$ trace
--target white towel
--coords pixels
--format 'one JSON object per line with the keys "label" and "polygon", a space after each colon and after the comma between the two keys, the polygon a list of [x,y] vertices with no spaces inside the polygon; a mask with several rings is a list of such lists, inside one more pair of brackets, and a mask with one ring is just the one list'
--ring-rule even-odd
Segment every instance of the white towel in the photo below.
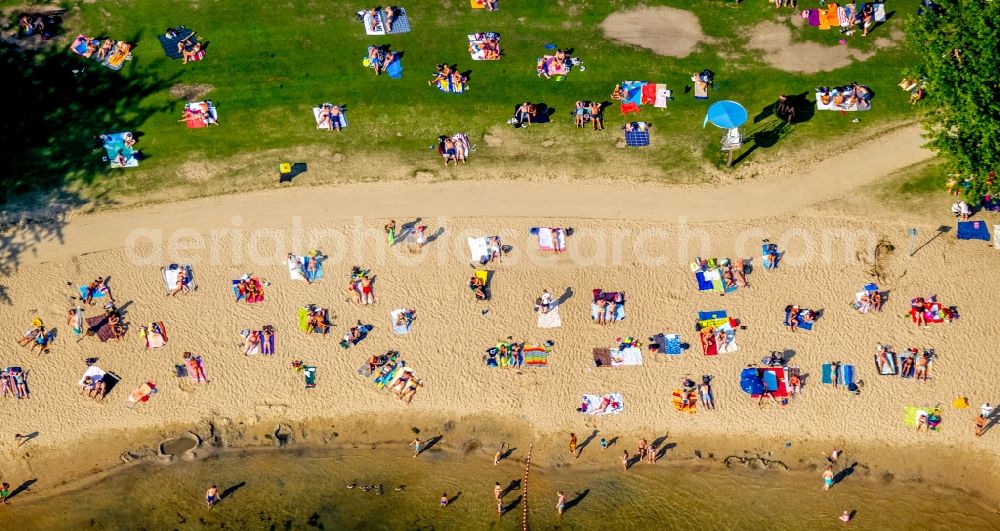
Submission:
{"label": "white towel", "polygon": [[304,260],[305,257],[293,255],[287,262],[290,278],[292,280],[307,280],[303,274]]}
{"label": "white towel", "polygon": [[611,349],[611,367],[628,366],[635,366],[642,365],[642,356],[641,349],[634,347],[630,347],[625,349]]}
{"label": "white towel", "polygon": [[547,313],[543,313],[538,310],[537,323],[539,328],[548,329],[561,327],[561,319],[559,314],[558,305],[552,305]]}
{"label": "white towel", "polygon": [[89,376],[96,382],[102,378],[107,373],[95,365],[91,365],[93,366],[88,367],[79,382],[80,386],[84,385],[84,379]]}
{"label": "white towel", "polygon": [[671,92],[665,84],[656,84],[656,87],[654,107],[661,108],[665,108],[668,106],[668,102],[671,96]]}
{"label": "white towel", "polygon": [[[611,393],[603,396],[587,394],[582,396],[581,405],[584,410],[582,413],[588,415],[601,415],[616,414],[622,411],[624,406],[623,401],[623,397],[621,393]],[[603,411],[598,411],[604,398],[608,398],[614,406],[611,405]]]}
{"label": "white towel", "polygon": [[474,262],[479,262],[484,257],[489,256],[489,248],[487,240],[485,237],[476,238],[468,237],[468,243],[470,250],[470,259]]}

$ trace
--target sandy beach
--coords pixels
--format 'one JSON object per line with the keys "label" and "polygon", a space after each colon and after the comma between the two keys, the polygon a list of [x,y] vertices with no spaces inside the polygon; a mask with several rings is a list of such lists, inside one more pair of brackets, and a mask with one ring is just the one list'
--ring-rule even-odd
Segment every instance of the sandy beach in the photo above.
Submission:
{"label": "sandy beach", "polygon": [[[31,400],[6,400],[0,413],[6,477],[29,475],[45,463],[62,473],[40,479],[34,491],[92,470],[105,469],[140,439],[209,420],[256,427],[364,416],[391,425],[398,419],[400,443],[409,436],[410,419],[495,415],[526,423],[534,437],[563,438],[567,432],[669,433],[670,438],[817,440],[904,448],[929,444],[996,462],[1000,449],[995,429],[979,439],[972,437],[974,412],[982,402],[996,403],[1000,367],[983,348],[1000,334],[991,303],[999,295],[992,281],[997,251],[985,243],[957,241],[952,232],[934,235],[940,225],[954,225],[945,208],[917,216],[887,210],[881,218],[856,216],[829,203],[879,179],[876,165],[847,179],[814,181],[824,168],[747,185],[737,183],[721,189],[658,188],[644,184],[492,183],[387,184],[332,188],[297,187],[261,195],[205,199],[72,217],[54,239],[34,243],[19,256],[16,272],[2,280],[8,303],[0,307],[8,349],[4,363],[26,369]],[[65,324],[77,287],[105,276],[130,328],[122,341],[76,340]],[[739,371],[777,349],[806,375],[802,395],[783,407],[766,400],[761,406],[740,390]],[[642,340],[661,332],[677,333],[692,347],[676,358],[644,351],[638,367],[594,368],[591,351],[630,336]],[[355,374],[369,356],[396,349],[424,384],[409,405]],[[698,291],[688,264],[697,257],[752,258],[749,285],[726,295]],[[927,383],[876,374],[873,357],[877,344],[934,349],[938,355]],[[499,234],[512,249],[500,263],[490,263],[492,300],[477,303],[466,285],[472,271],[466,238]],[[744,326],[735,333],[739,351],[711,357],[702,355],[694,327],[697,311],[726,310]],[[487,368],[483,352],[507,336],[530,343],[554,342],[547,368]],[[669,396],[685,376],[698,379],[711,374],[718,409],[690,415],[670,408]],[[907,317],[910,298],[932,296],[959,309],[960,319],[919,329]],[[323,279],[310,285],[289,278],[285,256],[316,248],[329,255]],[[626,319],[603,327],[589,318],[593,288],[626,292]],[[78,394],[86,357],[122,379],[102,404]],[[387,244],[381,227],[392,217],[401,225],[420,218],[433,236],[423,249]],[[833,361],[854,365],[864,386],[858,397],[820,382],[821,365]],[[345,301],[344,288],[353,265],[372,270],[378,302],[362,306]],[[338,317],[329,337],[298,332],[296,311],[308,303],[327,308]],[[192,264],[199,290],[168,298],[160,268],[173,262]],[[942,431],[920,435],[902,422],[904,406],[943,406]],[[15,343],[36,315],[57,332],[48,354],[30,353]],[[597,417],[578,414],[581,394],[613,393],[624,396],[623,413]],[[277,354],[245,356],[240,330],[274,325]],[[565,254],[540,252],[530,227],[573,227]],[[871,281],[889,293],[883,312],[861,315],[851,307],[855,292]],[[249,272],[267,282],[263,303],[235,302],[230,282]],[[560,299],[561,328],[539,329],[533,303],[545,289]],[[790,303],[824,311],[813,331],[791,332],[781,322]],[[174,368],[187,350],[203,358],[208,385],[177,377]],[[775,272],[760,268],[760,244],[765,238],[777,244],[786,256]],[[170,338],[166,346],[147,351],[140,327],[162,321]],[[399,307],[417,310],[410,334],[394,335],[388,314]],[[337,345],[342,335],[358,321],[375,326],[367,338],[349,350]],[[158,392],[146,403],[130,405],[127,394],[145,381],[155,381]],[[317,367],[316,388],[305,390],[302,374],[289,367],[294,359]],[[917,226],[919,252],[908,258],[906,229]],[[13,433],[38,433],[25,448],[14,448]],[[95,450],[72,464],[59,461],[82,447]],[[972,408],[955,410],[950,403],[958,395],[969,397]],[[100,314],[99,305],[85,308],[88,317]]]}

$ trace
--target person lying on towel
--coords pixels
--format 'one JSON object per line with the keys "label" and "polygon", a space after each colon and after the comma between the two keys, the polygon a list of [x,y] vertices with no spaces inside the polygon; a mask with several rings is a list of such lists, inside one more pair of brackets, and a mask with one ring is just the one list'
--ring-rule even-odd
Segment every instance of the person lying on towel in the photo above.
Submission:
{"label": "person lying on towel", "polygon": [[477,300],[485,300],[486,296],[484,288],[484,284],[483,280],[478,277],[474,276],[470,278],[469,283],[470,290],[474,292]]}
{"label": "person lying on towel", "polygon": [[329,131],[341,131],[341,127],[340,116],[343,110],[338,106],[330,104],[324,104],[321,109],[319,116],[319,125],[321,128],[325,125]]}
{"label": "person lying on towel", "polygon": [[624,90],[622,89],[621,84],[616,84],[610,97],[613,101],[620,101],[624,99],[626,95]]}
{"label": "person lying on towel", "polygon": [[647,131],[653,126],[645,122],[633,122],[627,123],[624,127],[625,132],[637,131],[641,131],[639,132]]}
{"label": "person lying on towel", "polygon": [[99,49],[97,49],[94,58],[102,61],[108,58],[108,54],[111,52],[115,45],[115,41],[111,39],[106,39],[103,43]]}

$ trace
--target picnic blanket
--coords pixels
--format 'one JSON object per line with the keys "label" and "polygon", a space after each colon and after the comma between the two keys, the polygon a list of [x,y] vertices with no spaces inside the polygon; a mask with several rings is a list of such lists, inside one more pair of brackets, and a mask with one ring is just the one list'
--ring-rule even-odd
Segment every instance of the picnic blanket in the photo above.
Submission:
{"label": "picnic blanket", "polygon": [[184,56],[178,50],[178,44],[185,39],[192,47],[199,42],[194,35],[194,31],[183,27],[174,28],[175,36],[169,38],[165,33],[158,34],[158,39],[167,57],[171,59],[180,59]]}
{"label": "picnic blanket", "polygon": [[126,146],[125,141],[125,135],[132,133],[123,132],[119,133],[113,133],[101,135],[101,137],[108,162],[115,166],[115,159],[120,151],[125,159],[125,164],[121,167],[137,167],[139,163],[136,153],[133,147]]}
{"label": "picnic blanket", "polygon": [[956,235],[959,240],[970,240],[972,239],[988,241],[990,240],[990,234],[986,222],[982,221],[959,221],[957,224],[957,228]]}
{"label": "picnic blanket", "polygon": [[[322,263],[323,261],[312,256],[306,255],[293,255],[287,262],[290,278],[292,280],[307,280],[311,283],[322,279],[324,275]],[[314,270],[309,270],[312,265]]]}
{"label": "picnic blanket", "polygon": [[544,346],[535,344],[537,345],[524,345],[522,353],[522,361],[523,365],[531,367],[547,367],[548,363],[548,357],[552,350]]}
{"label": "picnic blanket", "polygon": [[371,35],[376,35],[397,34],[411,31],[411,26],[406,11],[401,8],[397,8],[397,13],[395,19],[391,25],[392,30],[386,33],[386,13],[383,9],[378,10],[377,14],[374,20],[369,12],[365,10],[362,16],[366,34]]}
{"label": "picnic blanket", "polygon": [[548,329],[560,327],[562,323],[559,311],[559,305],[554,302],[550,306],[548,312],[544,313],[540,311],[537,312],[537,325],[539,328]]}
{"label": "picnic blanket", "polygon": [[[804,330],[811,331],[815,322],[807,322],[799,320],[797,328]],[[785,313],[784,324],[786,327],[790,326],[790,317],[791,311],[786,309]],[[803,308],[799,310],[801,315],[802,312],[810,311],[810,310]],[[815,320],[815,312],[812,312]]]}
{"label": "picnic blanket", "polygon": [[857,103],[849,104],[848,102],[850,98],[846,95],[844,95],[844,101],[841,105],[837,105],[834,97],[831,92],[829,103],[824,104],[821,96],[822,92],[817,91],[815,95],[816,99],[817,110],[841,111],[848,112],[867,111],[871,110],[872,106],[870,100],[866,106],[861,106]]}
{"label": "picnic blanket", "polygon": [[115,338],[114,332],[106,315],[100,315],[86,319],[89,330],[95,334],[101,342],[106,342],[111,339]]}
{"label": "picnic blanket", "polygon": [[[187,128],[203,128],[210,124],[217,124],[217,110],[211,100],[204,101],[190,102],[185,105],[183,112],[183,117]],[[207,108],[207,116],[205,116],[204,109]]]}
{"label": "picnic blanket", "polygon": [[610,393],[602,396],[597,395],[587,394],[582,395],[581,404],[577,411],[587,415],[592,415],[596,416],[620,413],[624,407],[622,393]]}
{"label": "picnic blanket", "polygon": [[163,347],[168,341],[168,339],[165,327],[162,321],[158,321],[142,327],[142,334],[145,340],[147,350]]}
{"label": "picnic blanket", "polygon": [[624,132],[626,145],[630,147],[644,147],[650,145],[650,136],[648,130],[642,131],[634,129],[633,130]]}
{"label": "picnic blanket", "polygon": [[692,414],[696,413],[697,409],[697,396],[695,392],[691,391],[684,391],[680,389],[673,389],[671,397],[671,402],[674,409],[678,411],[686,412]]}
{"label": "picnic blanket", "polygon": [[[468,35],[470,55],[473,60],[499,60],[501,52],[500,45],[500,35],[493,32],[487,32]],[[496,52],[491,55],[486,52]]]}
{"label": "picnic blanket", "polygon": [[446,93],[459,94],[463,93],[468,89],[467,82],[463,82],[455,83],[450,76],[446,78],[439,80],[435,86],[441,91]]}
{"label": "picnic blanket", "polygon": [[555,56],[550,55],[546,55],[540,58],[539,57],[536,67],[536,72],[540,75],[547,74],[550,76],[564,76],[569,73],[573,61],[572,58],[568,57],[561,63],[557,63],[555,60]]}
{"label": "picnic blanket", "polygon": [[265,335],[263,330],[252,331],[248,329],[245,329],[240,332],[240,336],[246,341],[252,332],[257,332],[261,340],[249,350],[246,354],[249,355],[261,354],[266,355],[272,355],[276,353],[275,344],[275,334]]}
{"label": "picnic blanket", "polygon": [[642,365],[642,353],[640,348],[636,347],[630,347],[622,349],[602,348],[594,348],[593,353],[594,367],[608,367],[637,366]]}
{"label": "picnic blanket", "polygon": [[[314,118],[317,125],[317,129],[322,129],[329,130],[330,126],[324,122],[321,126],[321,120],[320,115],[322,111],[322,107],[312,107]],[[341,128],[345,128],[349,125],[346,119],[346,114],[341,108],[341,113],[337,117],[340,124]]]}
{"label": "picnic blanket", "polygon": [[[532,232],[537,234],[539,249],[543,251],[566,251],[565,239],[566,233],[565,229],[559,228],[540,227],[531,229]],[[553,231],[557,232],[555,238],[553,236]]]}
{"label": "picnic blanket", "polygon": [[191,266],[187,264],[182,265],[176,264],[170,264],[162,270],[166,289],[168,293],[177,288],[177,282],[180,271],[184,270],[186,274],[186,284],[191,290],[196,289],[196,285],[193,274],[193,270]]}

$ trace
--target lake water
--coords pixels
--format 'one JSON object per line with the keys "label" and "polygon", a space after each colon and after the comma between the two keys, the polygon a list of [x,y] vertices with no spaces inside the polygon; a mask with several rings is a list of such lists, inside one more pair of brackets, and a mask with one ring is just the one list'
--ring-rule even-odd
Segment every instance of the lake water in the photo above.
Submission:
{"label": "lake water", "polygon": [[[51,497],[16,496],[9,507],[0,507],[0,519],[19,529],[386,529],[522,529],[522,463],[510,459],[497,466],[481,455],[464,456],[433,449],[416,459],[401,451],[354,449],[337,451],[289,449],[225,454],[193,462],[139,464],[84,488]],[[846,509],[858,511],[850,527],[857,529],[999,529],[1000,518],[995,506],[926,484],[888,481],[856,471],[824,494],[819,475],[745,469],[727,470],[717,465],[636,464],[628,473],[611,465],[618,454],[609,449],[600,469],[595,466],[596,458],[566,467],[531,467],[528,527],[535,529],[740,529],[844,529],[837,517]],[[492,498],[495,481],[512,490],[503,498],[512,508],[499,518]],[[213,482],[226,496],[211,512],[205,508],[203,494]],[[571,503],[563,516],[555,514],[556,492],[563,489]],[[385,493],[362,492],[361,485],[382,483]],[[447,508],[438,507],[443,492],[453,500]],[[348,483],[358,483],[358,488],[346,489]]]}

